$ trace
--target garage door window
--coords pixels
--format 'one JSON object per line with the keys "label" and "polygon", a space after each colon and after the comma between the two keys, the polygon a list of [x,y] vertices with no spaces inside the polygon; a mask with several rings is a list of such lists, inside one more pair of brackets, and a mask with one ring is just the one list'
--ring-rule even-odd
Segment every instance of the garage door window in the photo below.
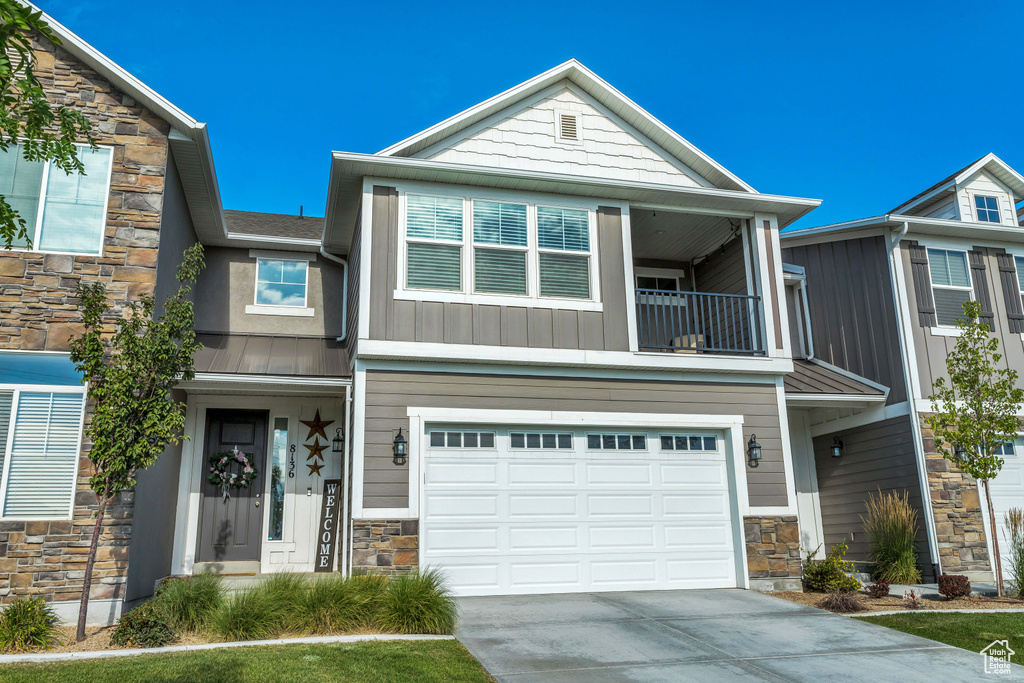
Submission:
{"label": "garage door window", "polygon": [[510,437],[510,445],[512,449],[545,450],[572,450],[572,433],[548,433],[526,432],[511,432]]}
{"label": "garage door window", "polygon": [[647,450],[646,436],[642,434],[587,434],[587,448],[590,450]]}
{"label": "garage door window", "polygon": [[1017,455],[1020,449],[1024,448],[1024,439],[1018,439],[1015,441],[1006,442],[995,451],[995,455],[1005,457],[1009,456],[1011,457]]}
{"label": "garage door window", "polygon": [[661,435],[660,439],[661,443],[661,449],[664,451],[717,451],[718,447],[717,442],[717,437],[713,436],[681,435]]}
{"label": "garage door window", "polygon": [[495,434],[491,432],[469,431],[430,431],[430,448],[464,449],[491,449],[495,447]]}

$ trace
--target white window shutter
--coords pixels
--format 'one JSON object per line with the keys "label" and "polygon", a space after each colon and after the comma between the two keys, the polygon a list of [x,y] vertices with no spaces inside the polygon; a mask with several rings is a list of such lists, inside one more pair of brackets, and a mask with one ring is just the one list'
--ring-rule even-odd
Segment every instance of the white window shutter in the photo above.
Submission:
{"label": "white window shutter", "polygon": [[75,474],[80,445],[79,438],[84,397],[80,394],[21,392],[19,399],[5,493],[3,515],[7,517],[27,518],[63,517],[68,515],[75,489]]}

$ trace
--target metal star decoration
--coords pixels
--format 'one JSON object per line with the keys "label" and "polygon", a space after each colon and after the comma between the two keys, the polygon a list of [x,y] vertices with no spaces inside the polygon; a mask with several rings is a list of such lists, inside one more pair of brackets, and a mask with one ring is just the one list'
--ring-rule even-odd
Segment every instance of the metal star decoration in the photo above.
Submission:
{"label": "metal star decoration", "polygon": [[310,471],[310,475],[322,476],[319,471],[325,466],[317,462],[312,463],[314,464],[306,464]]}
{"label": "metal star decoration", "polygon": [[313,421],[300,420],[301,423],[310,428],[310,430],[305,440],[307,440],[315,435],[328,439],[324,429],[335,421],[322,421],[320,416],[319,409],[317,409]]}
{"label": "metal star decoration", "polygon": [[328,445],[328,443],[320,444],[319,437],[315,437],[313,445],[305,444],[303,445],[311,452],[307,457],[307,461],[315,458],[320,460],[324,460],[322,453]]}

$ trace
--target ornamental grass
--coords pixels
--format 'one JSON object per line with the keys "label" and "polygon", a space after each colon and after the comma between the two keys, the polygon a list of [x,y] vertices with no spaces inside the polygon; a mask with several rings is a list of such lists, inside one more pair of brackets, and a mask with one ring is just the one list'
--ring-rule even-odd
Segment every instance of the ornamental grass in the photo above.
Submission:
{"label": "ornamental grass", "polygon": [[1007,542],[1005,553],[1001,557],[1004,573],[1008,575],[1015,595],[1019,598],[1024,598],[1024,512],[1019,508],[1011,508],[1004,514],[1004,535]]}
{"label": "ornamental grass", "polygon": [[904,491],[902,495],[895,492],[884,494],[879,490],[877,494],[871,494],[866,502],[866,515],[861,518],[870,546],[869,556],[873,564],[873,575],[874,579],[896,584],[915,584],[921,582],[921,573],[917,566],[916,537],[918,529],[918,512],[910,505],[908,493]]}

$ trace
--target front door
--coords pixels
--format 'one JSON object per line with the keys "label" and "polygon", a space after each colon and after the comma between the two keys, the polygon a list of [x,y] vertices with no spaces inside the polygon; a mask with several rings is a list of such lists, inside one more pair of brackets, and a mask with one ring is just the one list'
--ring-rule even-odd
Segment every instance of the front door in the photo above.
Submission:
{"label": "front door", "polygon": [[[260,557],[261,535],[263,511],[261,505],[265,479],[268,415],[266,411],[216,410],[207,410],[206,436],[204,449],[202,498],[197,555],[200,562],[258,561]],[[257,477],[244,488],[229,488],[227,499],[219,487],[208,480],[210,456],[215,453],[230,452],[236,447],[247,455],[257,468]],[[233,471],[240,473],[242,465],[232,462]]]}

